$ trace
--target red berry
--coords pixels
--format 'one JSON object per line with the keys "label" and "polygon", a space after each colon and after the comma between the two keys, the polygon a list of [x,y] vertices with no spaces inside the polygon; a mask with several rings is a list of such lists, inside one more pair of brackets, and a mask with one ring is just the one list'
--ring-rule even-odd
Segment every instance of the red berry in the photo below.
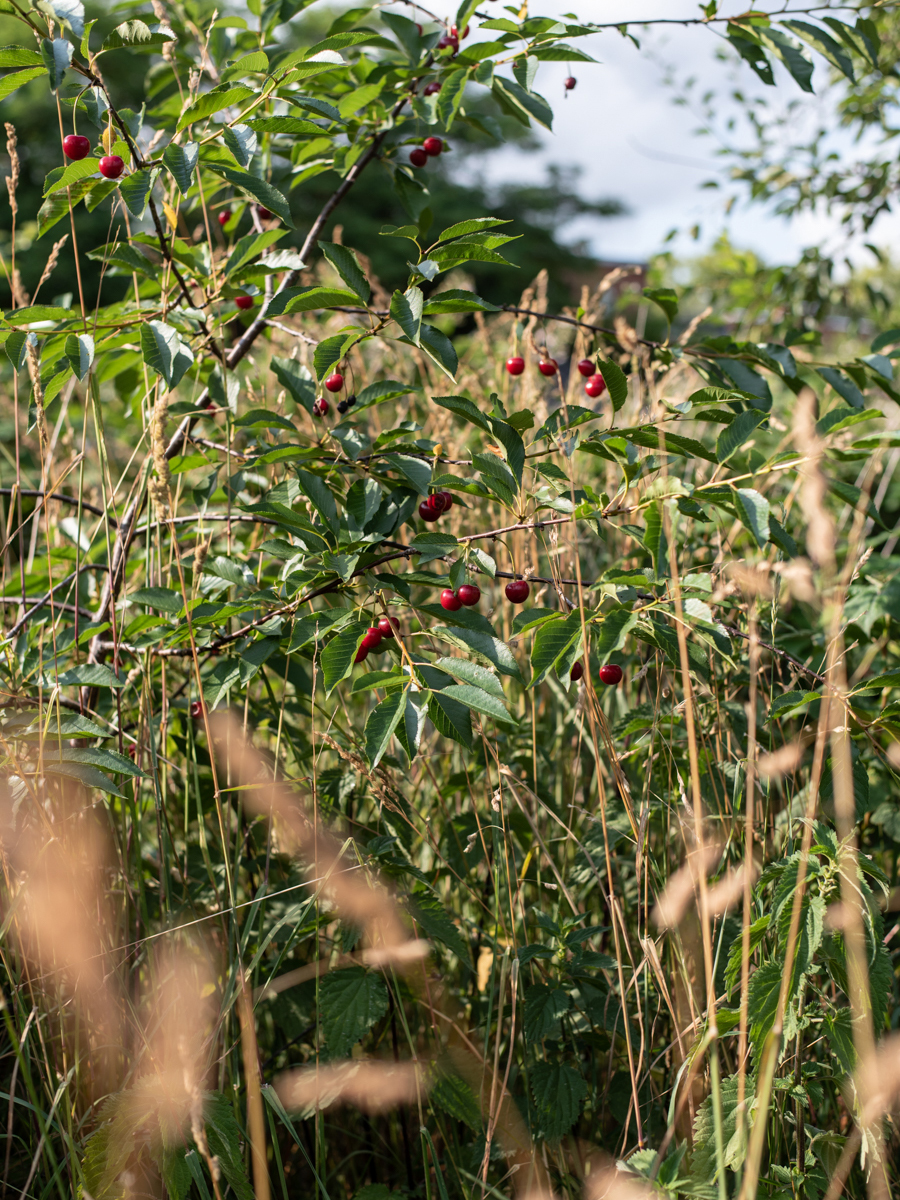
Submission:
{"label": "red berry", "polygon": [[428,155],[422,148],[417,147],[410,152],[409,159],[411,164],[418,168],[425,166],[428,160]]}
{"label": "red berry", "polygon": [[384,616],[378,620],[378,629],[383,639],[388,640],[393,639],[397,630],[399,630],[399,622],[397,618]]}
{"label": "red berry", "polygon": [[367,652],[375,649],[381,644],[382,638],[382,634],[380,630],[376,625],[368,628],[362,640],[361,646],[365,648]]}
{"label": "red berry", "polygon": [[454,54],[458,51],[459,41],[458,37],[451,35],[444,35],[439,40],[437,44],[437,49],[440,50],[452,47]]}
{"label": "red berry", "polygon": [[[455,38],[459,38],[458,29],[456,25],[451,25],[451,36]],[[469,34],[470,28],[468,24],[467,24],[462,34],[462,38],[465,39]]]}
{"label": "red berry", "polygon": [[594,375],[596,371],[595,363],[590,359],[586,358],[581,360],[577,364],[577,369],[581,375],[588,378]]}
{"label": "red berry", "polygon": [[530,587],[527,581],[523,579],[518,579],[512,581],[506,585],[505,594],[508,600],[513,603],[523,603],[528,597],[530,593]]}
{"label": "red berry", "polygon": [[230,219],[231,213],[223,211],[218,214],[218,220],[219,224],[223,227],[227,224]]}
{"label": "red berry", "polygon": [[567,91],[573,90],[577,83],[577,79],[571,76],[566,78],[564,82],[564,86]]}
{"label": "red berry", "polygon": [[123,172],[125,164],[122,158],[117,155],[109,155],[100,159],[99,164],[99,172],[105,177],[111,180],[119,178]]}
{"label": "red berry", "polygon": [[470,584],[463,584],[457,590],[458,597],[462,605],[469,607],[476,605],[480,599],[481,594],[480,590],[477,586]]}
{"label": "red berry", "polygon": [[254,306],[254,299],[248,295],[238,295],[235,300],[236,305],[239,309],[246,310]]}
{"label": "red berry", "polygon": [[576,661],[571,668],[570,677],[573,682],[579,681],[582,677],[584,673],[584,667],[582,661]]}
{"label": "red berry", "polygon": [[439,137],[430,136],[424,140],[422,148],[428,156],[439,156],[444,148],[443,141]]}
{"label": "red berry", "polygon": [[330,405],[325,397],[319,397],[314,401],[313,408],[313,412],[318,416],[325,416],[329,411]]}
{"label": "red berry", "polygon": [[440,599],[441,606],[448,611],[458,611],[462,606],[462,601],[458,594],[451,589],[447,588],[442,591]]}
{"label": "red berry", "polygon": [[90,153],[90,142],[88,138],[80,135],[67,135],[63,140],[63,148],[65,156],[73,160],[82,160]]}
{"label": "red berry", "polygon": [[429,500],[424,500],[419,505],[418,511],[420,516],[425,522],[436,522],[441,514],[432,506]]}
{"label": "red berry", "polygon": [[428,96],[439,93],[441,89],[441,82],[437,81],[433,81],[424,88],[423,95]]}
{"label": "red berry", "polygon": [[194,719],[200,719],[204,714],[204,707],[203,702],[199,700],[194,700],[190,706],[190,716]]}
{"label": "red berry", "polygon": [[453,506],[454,498],[452,494],[448,491],[443,491],[438,494],[442,497],[443,503],[443,511],[448,511]]}
{"label": "red berry", "polygon": [[344,381],[343,377],[339,372],[335,372],[325,379],[325,385],[326,389],[333,393],[340,391],[342,389]]}
{"label": "red berry", "polygon": [[445,499],[445,495],[442,491],[430,495],[426,501],[434,512],[440,515],[446,510],[448,506]]}
{"label": "red berry", "polygon": [[274,215],[273,213],[261,204],[256,204],[256,212],[261,220],[265,220],[272,219]]}
{"label": "red berry", "polygon": [[364,661],[368,656],[369,650],[363,642],[358,649],[353,662],[357,663]]}
{"label": "red berry", "polygon": [[621,667],[615,664],[608,664],[601,667],[599,673],[599,677],[602,683],[609,685],[617,685],[621,680],[623,676],[623,672]]}
{"label": "red berry", "polygon": [[543,375],[549,377],[555,375],[558,369],[558,365],[555,359],[541,359],[538,364],[538,368]]}
{"label": "red berry", "polygon": [[522,374],[525,367],[525,363],[523,358],[519,356],[513,356],[506,360],[506,368],[509,374],[513,376],[517,376]]}
{"label": "red berry", "polygon": [[585,391],[588,396],[596,398],[600,396],[606,389],[605,379],[598,373],[589,378],[585,384]]}
{"label": "red berry", "polygon": [[137,757],[137,746],[134,744],[130,744],[128,748],[128,753],[130,758],[136,761]]}

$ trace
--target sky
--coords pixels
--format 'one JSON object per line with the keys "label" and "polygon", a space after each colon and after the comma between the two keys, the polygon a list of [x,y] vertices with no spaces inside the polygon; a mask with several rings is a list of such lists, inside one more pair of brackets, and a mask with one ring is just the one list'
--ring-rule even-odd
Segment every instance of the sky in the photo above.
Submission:
{"label": "sky", "polygon": [[[512,147],[495,153],[479,168],[489,181],[542,177],[546,163],[580,166],[579,191],[588,199],[613,196],[625,203],[629,214],[620,218],[576,220],[564,230],[565,241],[585,240],[594,255],[612,261],[642,261],[662,248],[665,237],[674,227],[685,232],[670,245],[678,254],[691,255],[710,245],[725,228],[736,245],[754,250],[768,263],[794,260],[805,245],[844,245],[837,225],[824,214],[787,220],[741,200],[726,217],[723,202],[730,189],[700,190],[703,181],[723,177],[723,164],[715,157],[716,141],[693,133],[701,123],[697,111],[674,105],[675,91],[664,83],[667,65],[674,65],[679,79],[691,75],[721,93],[721,117],[738,111],[728,95],[736,83],[778,105],[802,97],[810,119],[828,103],[817,97],[807,97],[777,64],[778,88],[766,88],[746,65],[735,69],[715,59],[721,40],[710,28],[672,24],[640,29],[635,19],[698,17],[701,8],[691,0],[531,0],[530,15],[557,16],[567,12],[596,23],[628,21],[643,46],[640,52],[613,28],[576,42],[598,61],[572,65],[578,87],[566,96],[562,83],[569,70],[564,63],[542,63],[534,87],[555,107],[553,134],[538,129],[543,146],[527,155]],[[430,0],[429,12],[453,18],[459,0]],[[900,235],[900,223],[888,218],[876,227],[874,241],[886,241],[892,225]],[[818,88],[827,81],[827,65],[819,58],[812,83]],[[724,0],[719,9],[723,14],[746,12],[746,4]],[[498,17],[505,15],[502,1],[481,6]],[[697,242],[688,232],[695,224],[702,228]],[[860,245],[852,256],[872,260]]]}

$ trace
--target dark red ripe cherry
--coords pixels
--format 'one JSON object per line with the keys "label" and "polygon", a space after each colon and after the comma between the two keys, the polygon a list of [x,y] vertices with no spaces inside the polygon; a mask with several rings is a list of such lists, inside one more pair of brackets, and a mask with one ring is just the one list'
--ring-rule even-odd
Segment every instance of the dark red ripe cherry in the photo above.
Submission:
{"label": "dark red ripe cherry", "polygon": [[437,81],[433,81],[424,88],[423,94],[426,96],[437,94],[441,91],[441,82]]}
{"label": "dark red ripe cherry", "polygon": [[354,660],[355,663],[359,663],[363,661],[368,657],[369,650],[364,641],[357,650]]}
{"label": "dark red ripe cherry", "polygon": [[462,601],[458,594],[451,589],[447,588],[442,591],[440,599],[441,606],[448,611],[458,611],[462,606]]}
{"label": "dark red ripe cherry", "polygon": [[219,224],[223,227],[227,224],[230,219],[231,214],[227,212],[220,212],[218,215],[218,220]]}
{"label": "dark red ripe cherry", "polygon": [[530,587],[527,581],[522,579],[512,581],[506,585],[505,594],[508,600],[513,603],[523,603],[528,597],[530,593]]}
{"label": "dark red ripe cherry", "polygon": [[254,301],[252,297],[248,295],[238,295],[235,300],[236,305],[239,309],[246,310],[253,307]]}
{"label": "dark red ripe cherry", "polygon": [[443,511],[448,511],[453,506],[454,498],[452,494],[448,491],[443,491],[438,494],[442,497],[443,503]]}
{"label": "dark red ripe cherry", "polygon": [[326,378],[324,386],[332,393],[338,392],[342,389],[344,381],[343,377],[339,372],[335,372]]}
{"label": "dark red ripe cherry", "polygon": [[381,635],[384,640],[394,639],[396,631],[400,628],[398,618],[382,616],[378,622],[378,629]]}
{"label": "dark red ripe cherry", "polygon": [[480,590],[477,586],[470,584],[463,584],[457,590],[458,597],[462,605],[469,607],[476,605],[480,599],[481,594]]}
{"label": "dark red ripe cherry", "polygon": [[589,378],[585,384],[585,391],[588,396],[596,398],[600,396],[606,389],[605,379],[598,373]]}
{"label": "dark red ripe cherry", "polygon": [[90,150],[90,142],[88,138],[80,135],[67,135],[63,140],[63,146],[64,154],[69,158],[73,160],[82,160],[87,156]]}
{"label": "dark red ripe cherry", "polygon": [[599,673],[599,677],[602,683],[609,685],[615,685],[619,684],[623,676],[623,672],[621,667],[615,664],[608,664],[601,667]]}
{"label": "dark red ripe cherry", "polygon": [[525,367],[525,363],[523,358],[519,356],[514,356],[507,359],[506,368],[509,374],[513,376],[517,376],[522,374]]}
{"label": "dark red ripe cherry", "polygon": [[580,374],[585,377],[588,378],[594,375],[596,371],[595,363],[590,359],[586,358],[581,360],[577,364],[577,368]]}
{"label": "dark red ripe cherry", "polygon": [[437,520],[441,514],[432,506],[428,500],[424,500],[419,505],[418,511],[421,518],[427,522],[433,522]]}
{"label": "dark red ripe cherry", "polygon": [[378,626],[368,627],[361,644],[368,651],[374,650],[381,644],[382,638],[382,634]]}
{"label": "dark red ripe cherry", "polygon": [[445,500],[445,494],[442,492],[432,493],[427,499],[427,502],[434,512],[441,514],[446,510],[448,506]]}
{"label": "dark red ripe cherry", "polygon": [[[456,25],[451,25],[451,36],[455,38],[459,38],[458,29]],[[468,36],[470,29],[467,23],[461,36],[464,40]]]}
{"label": "dark red ripe cherry", "polygon": [[550,377],[556,374],[558,367],[556,360],[552,359],[541,359],[538,364],[539,371],[545,376]]}
{"label": "dark red ripe cherry", "polygon": [[444,148],[442,139],[433,136],[429,136],[424,140],[422,148],[428,156],[439,156]]}
{"label": "dark red ripe cherry", "polygon": [[329,403],[325,397],[319,397],[314,401],[313,408],[313,412],[318,416],[325,416],[329,411]]}
{"label": "dark red ripe cherry", "polygon": [[194,719],[200,719],[204,714],[204,707],[203,702],[199,700],[194,700],[190,706],[190,716]]}
{"label": "dark red ripe cherry", "polygon": [[580,661],[576,661],[571,668],[570,677],[573,682],[577,682],[583,677],[584,671],[583,663]]}
{"label": "dark red ripe cherry", "polygon": [[428,161],[428,154],[422,148],[418,147],[410,151],[409,159],[411,164],[418,168],[425,166]]}
{"label": "dark red ripe cherry", "polygon": [[256,207],[256,212],[261,220],[265,220],[272,219],[274,215],[272,212],[262,205],[258,204]]}
{"label": "dark red ripe cherry", "polygon": [[577,78],[570,76],[565,79],[564,84],[565,90],[569,91],[574,89],[577,84]]}
{"label": "dark red ripe cherry", "polygon": [[455,54],[458,49],[459,43],[457,36],[448,35],[444,35],[439,40],[437,44],[437,49],[452,48]]}
{"label": "dark red ripe cherry", "polygon": [[109,155],[101,158],[99,162],[99,172],[108,179],[113,180],[120,177],[124,169],[124,161],[119,155]]}

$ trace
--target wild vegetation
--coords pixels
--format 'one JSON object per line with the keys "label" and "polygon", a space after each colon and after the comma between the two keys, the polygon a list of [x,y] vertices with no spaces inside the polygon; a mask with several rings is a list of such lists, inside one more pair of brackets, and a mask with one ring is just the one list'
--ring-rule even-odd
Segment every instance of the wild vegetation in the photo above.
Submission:
{"label": "wild vegetation", "polygon": [[[519,209],[550,251],[559,243],[541,213],[617,208],[534,187],[499,213],[435,170],[457,139],[478,146],[553,120],[539,85],[544,63],[596,71],[581,43],[601,25],[463,2],[452,26],[413,4],[322,13],[299,0],[250,1],[248,18],[201,3],[126,4],[87,19],[79,0],[7,1],[0,95],[30,123],[32,144],[8,121],[7,303],[2,312],[2,790],[3,1196],[387,1199],[477,1196],[888,1197],[900,1186],[898,946],[900,715],[896,354],[891,272],[844,281],[824,252],[775,270],[723,242],[686,276],[661,257],[642,292],[618,269],[567,297],[559,264],[521,250]],[[767,85],[826,89],[841,120],[869,122],[873,95],[888,126],[897,74],[892,3],[725,16],[711,0],[692,23]],[[803,187],[872,209],[874,158],[859,194],[817,165]],[[512,258],[528,269],[511,294]]]}

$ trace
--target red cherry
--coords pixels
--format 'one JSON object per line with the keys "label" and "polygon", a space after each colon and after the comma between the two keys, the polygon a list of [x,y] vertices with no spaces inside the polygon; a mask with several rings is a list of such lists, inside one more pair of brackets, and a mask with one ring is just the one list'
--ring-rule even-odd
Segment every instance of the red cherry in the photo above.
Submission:
{"label": "red cherry", "polygon": [[598,372],[586,381],[585,386],[585,391],[588,396],[596,398],[600,396],[606,389],[605,379]]}
{"label": "red cherry", "polygon": [[584,667],[582,661],[576,661],[571,668],[570,677],[573,682],[579,681],[582,677],[584,673]]}
{"label": "red cherry", "polygon": [[517,376],[522,374],[525,368],[525,362],[523,358],[519,356],[514,356],[507,359],[506,364],[506,368],[509,374],[513,376]]}
{"label": "red cherry", "polygon": [[200,719],[204,714],[204,707],[203,702],[199,700],[194,700],[190,706],[190,716],[194,719]]}
{"label": "red cherry", "polygon": [[588,378],[594,375],[596,371],[595,363],[590,359],[586,358],[581,360],[577,364],[577,369],[582,376]]}
{"label": "red cherry", "polygon": [[128,748],[128,754],[131,759],[136,761],[137,755],[137,746],[134,744],[130,744]]}
{"label": "red cherry", "polygon": [[410,152],[409,159],[411,164],[418,168],[425,166],[428,160],[428,155],[421,147],[417,147]]}
{"label": "red cherry", "polygon": [[274,215],[273,213],[261,204],[256,204],[256,212],[261,220],[273,219]]}
{"label": "red cherry", "polygon": [[378,629],[381,635],[384,640],[390,640],[394,638],[396,633],[399,629],[399,622],[397,618],[384,616],[378,620]]}
{"label": "red cherry", "polygon": [[440,155],[444,147],[443,140],[437,137],[431,136],[425,139],[421,147],[427,155],[436,157]]}
{"label": "red cherry", "polygon": [[90,142],[88,138],[80,135],[67,135],[63,140],[63,148],[65,156],[73,160],[82,160],[90,153]]}
{"label": "red cherry", "polygon": [[357,651],[354,660],[355,663],[359,663],[363,661],[368,657],[369,650],[363,641]]}
{"label": "red cherry", "polygon": [[447,588],[442,591],[440,598],[441,606],[448,611],[458,611],[462,606],[462,601],[458,594],[451,589]]}
{"label": "red cherry", "polygon": [[428,500],[424,500],[419,505],[418,511],[421,518],[427,522],[433,522],[438,520],[441,514],[434,508]]}
{"label": "red cherry", "polygon": [[617,685],[621,680],[623,676],[623,672],[621,667],[615,664],[608,664],[601,667],[599,673],[599,677],[602,683],[609,685]]}
{"label": "red cherry", "polygon": [[227,224],[230,219],[231,213],[223,211],[218,214],[218,220],[219,224],[223,227]]}
{"label": "red cherry", "polygon": [[235,298],[235,303],[238,308],[242,310],[250,309],[254,304],[254,299],[248,295],[240,295]]}
{"label": "red cherry", "polygon": [[424,88],[423,94],[426,96],[437,94],[441,91],[441,82],[437,81],[433,81]]}
{"label": "red cherry", "polygon": [[558,369],[558,365],[555,359],[541,359],[538,364],[538,368],[543,375],[549,377],[555,375]]}
{"label": "red cherry", "polygon": [[[458,30],[456,25],[451,25],[451,36],[455,38],[459,38]],[[470,28],[468,24],[467,24],[462,34],[462,38],[465,39],[469,34]]]}
{"label": "red cherry", "polygon": [[448,511],[453,506],[454,498],[452,494],[448,491],[443,491],[439,493],[443,500],[443,511]]}
{"label": "red cherry", "polygon": [[366,648],[367,652],[375,649],[381,644],[382,638],[382,634],[380,630],[376,625],[368,628],[362,640],[361,646]]}
{"label": "red cherry", "polygon": [[329,411],[330,405],[325,397],[319,397],[314,401],[313,408],[313,412],[318,416],[325,416]]}
{"label": "red cherry", "polygon": [[339,372],[335,372],[325,379],[325,385],[326,389],[333,393],[340,391],[342,389],[344,382],[343,376]]}
{"label": "red cherry", "polygon": [[459,41],[458,37],[451,35],[444,35],[439,40],[437,44],[437,49],[440,50],[452,47],[454,54],[458,51]]}
{"label": "red cherry", "polygon": [[462,605],[469,607],[476,605],[480,599],[481,594],[480,590],[477,586],[470,584],[463,584],[457,590],[458,597]]}
{"label": "red cherry", "polygon": [[528,597],[530,593],[530,587],[527,581],[523,579],[518,579],[512,581],[505,586],[505,594],[508,600],[513,603],[523,603]]}
{"label": "red cherry", "polygon": [[445,495],[442,491],[430,495],[426,501],[434,512],[440,515],[446,510],[448,506],[445,499]]}
{"label": "red cherry", "polygon": [[565,79],[564,84],[565,90],[569,91],[574,89],[577,83],[577,78],[570,76]]}
{"label": "red cherry", "polygon": [[100,173],[108,179],[113,180],[120,177],[124,169],[125,164],[122,158],[117,155],[109,155],[100,159],[98,168]]}

